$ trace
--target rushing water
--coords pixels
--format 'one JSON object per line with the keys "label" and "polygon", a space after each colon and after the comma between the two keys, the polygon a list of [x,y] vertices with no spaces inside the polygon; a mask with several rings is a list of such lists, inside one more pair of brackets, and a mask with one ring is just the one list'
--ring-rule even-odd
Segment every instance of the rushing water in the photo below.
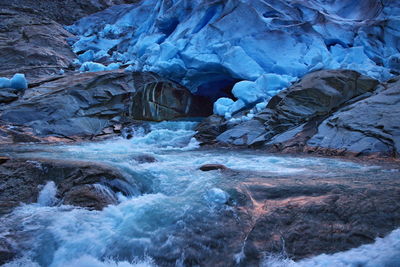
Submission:
{"label": "rushing water", "polygon": [[[119,204],[109,206],[101,211],[90,211],[85,209],[62,205],[54,205],[59,201],[55,198],[58,187],[52,182],[48,182],[43,188],[36,204],[23,205],[15,209],[13,213],[2,218],[1,233],[5,235],[13,231],[19,233],[19,241],[25,249],[24,256],[5,266],[157,266],[151,257],[155,257],[169,265],[182,266],[185,258],[195,250],[207,256],[209,248],[205,246],[203,233],[193,229],[207,224],[217,227],[220,214],[224,213],[234,217],[235,211],[226,204],[228,197],[227,189],[239,182],[232,179],[224,179],[219,171],[201,172],[199,166],[209,163],[220,163],[232,169],[266,172],[276,176],[312,173],[333,176],[342,170],[352,170],[356,173],[376,172],[379,168],[340,160],[317,158],[303,158],[276,156],[257,154],[252,151],[210,150],[200,149],[197,142],[193,137],[195,122],[165,122],[151,125],[149,129],[137,128],[132,139],[119,138],[114,140],[87,144],[40,147],[36,146],[30,148],[32,152],[19,152],[20,155],[29,156],[103,162],[118,168],[133,183],[139,181],[145,184],[148,189],[146,193],[128,197],[119,194]],[[296,262],[276,256],[264,259],[261,265],[266,266],[396,266],[400,261],[400,233],[398,229],[385,238],[377,240],[375,244],[366,245],[356,249],[331,255],[321,255],[314,258]],[[134,160],[141,155],[154,157],[156,161],[144,163]]]}

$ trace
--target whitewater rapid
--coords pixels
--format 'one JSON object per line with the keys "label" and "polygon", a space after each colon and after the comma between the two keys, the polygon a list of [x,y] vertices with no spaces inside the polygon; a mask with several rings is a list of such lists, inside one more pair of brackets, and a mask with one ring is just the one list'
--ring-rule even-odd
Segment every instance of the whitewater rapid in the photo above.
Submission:
{"label": "whitewater rapid", "polygon": [[[203,164],[215,163],[222,164],[232,169],[268,172],[272,175],[300,175],[305,173],[322,174],[326,176],[335,175],[341,170],[354,170],[373,173],[378,167],[333,159],[275,156],[247,151],[202,149],[194,138],[196,122],[180,121],[155,123],[146,128],[134,128],[131,133],[134,137],[130,139],[120,138],[101,142],[41,147],[32,147],[30,151],[19,152],[20,155],[46,158],[67,159],[102,162],[118,168],[130,182],[141,181],[148,190],[143,194],[134,194],[129,197],[119,194],[119,204],[111,205],[100,211],[95,211],[60,204],[56,197],[57,186],[49,181],[43,188],[39,196],[38,203],[22,205],[0,220],[0,233],[4,236],[16,230],[22,238],[20,241],[25,249],[22,257],[4,265],[8,267],[21,266],[49,266],[53,267],[76,266],[100,267],[111,266],[157,266],[151,255],[158,255],[170,264],[169,259],[176,259],[171,263],[176,266],[184,266],[185,253],[182,253],[192,232],[192,226],[206,222],[213,224],[221,212],[234,212],[231,206],[226,205],[228,195],[227,190],[239,181],[224,178],[219,171],[203,172],[198,169]],[[400,266],[400,230],[396,230],[384,238],[377,239],[375,243],[331,255],[322,255],[296,262],[278,255],[266,256],[260,266],[336,266]],[[155,161],[142,163],[136,159],[141,155],[151,156]]]}

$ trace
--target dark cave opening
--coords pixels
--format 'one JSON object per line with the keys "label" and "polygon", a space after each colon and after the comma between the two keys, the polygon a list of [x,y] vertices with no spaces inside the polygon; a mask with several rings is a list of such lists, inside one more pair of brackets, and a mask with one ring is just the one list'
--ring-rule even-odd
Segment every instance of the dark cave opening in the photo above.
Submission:
{"label": "dark cave opening", "polygon": [[202,78],[203,82],[197,87],[197,90],[194,94],[194,101],[196,101],[195,106],[199,107],[202,111],[202,116],[210,116],[213,112],[213,105],[216,100],[222,97],[232,98],[230,99],[237,100],[231,92],[233,87],[237,82],[242,81],[239,79],[233,78],[227,74],[210,74]]}

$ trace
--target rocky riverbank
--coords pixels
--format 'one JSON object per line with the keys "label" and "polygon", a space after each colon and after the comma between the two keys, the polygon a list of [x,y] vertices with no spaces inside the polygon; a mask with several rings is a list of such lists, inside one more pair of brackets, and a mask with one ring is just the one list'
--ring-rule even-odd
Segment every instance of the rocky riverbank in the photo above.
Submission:
{"label": "rocky riverbank", "polygon": [[198,126],[196,138],[206,145],[224,145],[246,147],[260,147],[269,152],[320,154],[330,156],[370,156],[392,158],[397,158],[399,154],[400,133],[399,128],[400,122],[397,115],[399,111],[400,83],[398,77],[382,83],[353,71],[341,70],[316,71],[307,75],[299,81],[272,98],[265,109],[256,112],[252,109],[244,109],[234,114],[233,118],[227,119],[213,115]]}

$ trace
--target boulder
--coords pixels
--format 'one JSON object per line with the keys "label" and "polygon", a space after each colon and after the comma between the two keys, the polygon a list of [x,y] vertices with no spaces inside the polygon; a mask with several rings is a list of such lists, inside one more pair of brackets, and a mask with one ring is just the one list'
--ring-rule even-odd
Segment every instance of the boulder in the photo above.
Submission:
{"label": "boulder", "polygon": [[148,82],[142,86],[134,96],[132,100],[131,115],[134,119],[158,121],[169,120],[191,114],[199,116],[202,115],[209,115],[209,112],[200,108],[199,104],[210,106],[205,102],[201,103],[195,100],[199,97],[194,97],[190,91],[174,82],[159,78],[158,76],[155,76],[153,81]]}
{"label": "boulder", "polygon": [[215,115],[213,115],[206,118],[200,123],[198,125],[195,130],[196,130],[196,133],[195,138],[204,145],[205,144],[209,145],[217,143],[216,142],[216,137],[226,130],[227,126],[223,123],[226,121],[222,117]]}
{"label": "boulder", "polygon": [[221,164],[206,164],[201,166],[198,168],[202,171],[206,171],[219,170],[225,170],[229,169],[225,166]]}
{"label": "boulder", "polygon": [[371,96],[339,110],[325,120],[318,126],[317,133],[308,140],[306,149],[319,151],[328,150],[343,150],[361,155],[369,155],[378,154],[383,156],[396,157],[400,156],[400,118],[398,115],[400,111],[400,76],[387,82],[382,89]]}
{"label": "boulder", "polygon": [[362,75],[355,71],[347,70],[323,70],[308,74],[302,79],[287,89],[282,91],[270,100],[265,110],[255,116],[255,119],[243,123],[236,126],[217,137],[219,142],[237,145],[252,145],[267,142],[273,137],[314,119],[330,115],[336,110],[350,100],[361,95],[371,93],[378,86],[378,81]]}
{"label": "boulder", "polygon": [[[12,5],[0,4],[0,41],[0,77],[10,77],[16,73],[24,73],[29,81],[41,76],[52,74],[58,74],[61,69],[68,69],[75,57],[65,38],[70,38],[74,36],[66,31],[61,25],[46,17],[46,13],[42,13],[31,9],[24,8],[15,4],[14,7],[9,7]],[[40,5],[39,1],[31,1]]]}
{"label": "boulder", "polygon": [[120,172],[110,167],[104,165],[93,163],[74,161],[55,160],[45,159],[19,159],[11,158],[0,165],[0,214],[8,213],[11,209],[17,206],[21,203],[33,203],[38,201],[39,192],[47,182],[53,181],[57,188],[57,192],[56,196],[62,203],[84,207],[98,210],[110,204],[116,204],[117,200],[115,193],[120,192],[125,195],[134,195],[141,192],[140,184],[132,184],[128,183]]}
{"label": "boulder", "polygon": [[157,162],[157,159],[153,156],[149,154],[141,154],[137,155],[131,156],[133,157],[131,158],[140,164],[148,163],[152,163]]}
{"label": "boulder", "polygon": [[[4,107],[0,114],[0,118],[5,124],[20,125],[31,127],[35,136],[43,136],[54,135],[71,137],[76,136],[93,136],[102,134],[103,129],[113,124],[119,124],[118,120],[125,118],[129,119],[158,121],[197,115],[192,94],[185,88],[169,80],[160,77],[152,73],[126,72],[122,70],[99,72],[77,73],[41,81],[33,85],[22,98]],[[104,135],[109,131],[105,130]]]}

